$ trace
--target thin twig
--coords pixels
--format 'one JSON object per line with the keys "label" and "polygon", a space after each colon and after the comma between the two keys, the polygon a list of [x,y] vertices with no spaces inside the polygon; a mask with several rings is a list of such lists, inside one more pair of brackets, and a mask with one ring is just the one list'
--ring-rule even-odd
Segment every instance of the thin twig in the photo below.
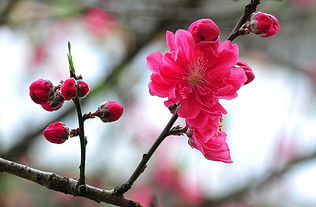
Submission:
{"label": "thin twig", "polygon": [[79,127],[79,132],[81,153],[81,161],[79,169],[80,169],[80,176],[78,184],[84,185],[85,183],[85,169],[86,151],[86,140],[84,132],[84,120],[82,114],[79,98],[74,98],[73,101],[76,107],[78,117]]}
{"label": "thin twig", "polygon": [[240,35],[241,35],[239,29],[244,25],[251,15],[253,13],[256,11],[257,7],[260,3],[260,0],[251,0],[251,2],[247,5],[246,5],[243,13],[233,30],[230,34],[227,39],[231,41],[231,42],[237,37]]}
{"label": "thin twig", "polygon": [[[81,106],[80,101],[78,97],[76,97],[72,99],[75,105],[75,106],[77,113],[79,125],[79,134],[80,142],[81,156],[81,160],[79,168],[80,170],[80,175],[79,180],[77,184],[83,186],[79,189],[85,190],[85,171],[86,151],[86,145],[87,143],[84,131],[84,118],[82,114]],[[71,50],[71,44],[68,40],[68,50],[67,59],[68,57],[69,68],[70,78],[74,78],[74,79],[78,80],[79,78],[76,74],[73,60]]]}
{"label": "thin twig", "polygon": [[128,191],[132,186],[134,182],[135,182],[145,169],[149,160],[159,146],[166,137],[170,135],[170,132],[171,128],[177,119],[178,118],[178,114],[177,114],[180,107],[180,105],[178,105],[173,115],[159,136],[146,154],[143,154],[143,156],[140,162],[135,170],[127,182],[119,186],[114,189],[114,194],[118,195],[122,195]]}
{"label": "thin twig", "polygon": [[47,172],[36,169],[20,164],[7,160],[0,158],[0,172],[6,172],[28,180],[32,181],[41,185],[49,189],[71,195],[76,196],[84,197],[97,202],[103,202],[119,206],[126,207],[141,207],[140,203],[130,200],[123,198],[125,197],[113,195],[112,191],[101,189],[90,185],[86,185],[86,191],[82,192],[78,191],[78,181],[74,179],[55,174],[56,173]]}

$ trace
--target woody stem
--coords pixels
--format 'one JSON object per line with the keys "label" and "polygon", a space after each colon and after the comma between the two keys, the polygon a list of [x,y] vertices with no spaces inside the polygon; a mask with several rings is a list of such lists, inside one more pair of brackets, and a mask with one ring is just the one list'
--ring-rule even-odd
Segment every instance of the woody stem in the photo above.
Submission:
{"label": "woody stem", "polygon": [[79,169],[80,169],[80,175],[78,183],[78,185],[85,185],[85,169],[86,151],[86,140],[84,132],[84,121],[81,109],[80,101],[79,98],[74,98],[73,101],[76,107],[78,119],[79,125],[79,135],[80,139],[81,155],[81,161]]}
{"label": "woody stem", "polygon": [[171,134],[170,131],[173,125],[177,119],[178,118],[178,114],[177,114],[180,107],[180,105],[178,105],[173,115],[159,136],[151,147],[147,153],[143,154],[143,156],[140,162],[127,182],[121,185],[116,187],[114,190],[114,194],[117,195],[122,195],[128,191],[132,186],[134,183],[143,172],[145,169],[149,160],[152,156],[163,140]]}
{"label": "woody stem", "polygon": [[230,40],[231,42],[237,37],[241,35],[239,30],[247,21],[253,12],[254,13],[256,11],[257,7],[260,3],[260,0],[251,0],[251,2],[247,5],[246,5],[243,13],[233,30],[228,37],[227,40]]}

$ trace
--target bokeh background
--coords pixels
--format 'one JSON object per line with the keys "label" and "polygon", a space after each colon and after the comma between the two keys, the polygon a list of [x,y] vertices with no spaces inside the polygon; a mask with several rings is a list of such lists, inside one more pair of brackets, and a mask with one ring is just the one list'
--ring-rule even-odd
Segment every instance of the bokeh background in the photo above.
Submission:
{"label": "bokeh background", "polygon": [[[88,137],[86,178],[88,183],[102,188],[111,189],[127,180],[140,160],[143,153],[147,151],[171,116],[162,99],[149,95],[147,86],[150,74],[145,59],[148,54],[155,51],[167,51],[164,40],[166,30],[173,31],[182,28],[187,29],[192,22],[200,18],[212,18],[221,29],[221,40],[225,40],[237,21],[248,1],[243,0],[80,0],[0,0],[0,156],[40,169],[76,178],[79,174],[80,150],[78,138],[72,138],[62,145],[51,144],[43,138],[42,130],[52,122],[61,121],[71,128],[78,128],[73,102],[67,102],[57,112],[47,112],[31,101],[28,89],[31,82],[39,78],[46,78],[57,84],[69,76],[67,58],[67,41],[71,42],[75,67],[77,71],[91,87],[90,93],[83,101],[83,113],[94,112],[99,104],[107,100],[119,101],[125,108],[124,116],[117,122],[106,124],[97,119],[87,120],[86,133]],[[263,0],[258,10],[274,14],[279,20],[282,29],[277,35],[266,39],[251,35],[240,37],[235,40],[240,49],[240,58],[251,65],[256,75],[255,81],[239,90],[239,96],[233,100],[221,102],[229,112],[224,118],[224,128],[228,133],[228,141],[234,163],[227,164],[206,160],[200,152],[190,147],[185,136],[168,137],[150,161],[146,170],[126,197],[137,200],[145,207],[267,207],[316,206],[316,67],[316,0]],[[111,206],[107,204],[100,204],[81,198],[77,198],[48,190],[38,185],[14,176],[0,173],[0,207]],[[183,126],[183,120],[176,123]]]}

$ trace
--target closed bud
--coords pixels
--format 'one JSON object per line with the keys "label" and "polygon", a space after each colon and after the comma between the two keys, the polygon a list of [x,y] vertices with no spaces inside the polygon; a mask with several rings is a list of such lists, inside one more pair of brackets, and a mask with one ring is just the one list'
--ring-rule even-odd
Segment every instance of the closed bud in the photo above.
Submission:
{"label": "closed bud", "polygon": [[48,102],[49,98],[54,94],[54,88],[52,83],[51,82],[51,81],[43,79],[39,79],[33,82],[32,82],[29,88],[29,93],[31,98],[35,103],[39,104],[43,104],[47,102]]}
{"label": "closed bud", "polygon": [[275,34],[280,30],[280,26],[278,21],[277,18],[270,14],[261,12],[256,12],[255,14],[254,12],[250,18],[250,22],[248,23],[249,31],[253,33],[262,37],[269,37]]}
{"label": "closed bud", "polygon": [[81,80],[75,80],[74,78],[70,78],[66,80],[65,80],[62,86],[61,87],[61,93],[65,100],[69,100],[76,97],[83,97],[87,95],[89,91],[89,87],[88,84]]}
{"label": "closed bud", "polygon": [[64,98],[62,97],[60,92],[59,91],[55,91],[51,97],[50,98],[48,102],[41,104],[42,108],[46,110],[51,112],[54,111],[58,110],[62,106],[64,102]]}
{"label": "closed bud", "polygon": [[61,93],[65,100],[69,100],[75,97],[77,93],[77,83],[75,79],[71,78],[70,78],[66,80],[65,80],[62,86],[61,87]]}
{"label": "closed bud", "polygon": [[112,122],[117,120],[122,116],[124,108],[119,104],[117,102],[111,101],[107,101],[101,104],[100,104],[97,110],[94,114],[95,115],[99,117],[103,122]]}
{"label": "closed bud", "polygon": [[215,22],[210,19],[201,19],[196,21],[191,24],[188,30],[192,35],[196,43],[198,43],[202,41],[215,41],[217,40],[220,33],[220,31],[218,27],[215,23]]}
{"label": "closed bud", "polygon": [[77,86],[78,88],[77,93],[78,91],[77,96],[80,97],[85,97],[88,93],[90,89],[88,84],[81,80],[77,80]]}
{"label": "closed bud", "polygon": [[60,144],[64,142],[68,139],[69,135],[69,128],[65,126],[62,122],[54,122],[56,123],[51,123],[43,132],[44,137],[50,142],[58,144]]}

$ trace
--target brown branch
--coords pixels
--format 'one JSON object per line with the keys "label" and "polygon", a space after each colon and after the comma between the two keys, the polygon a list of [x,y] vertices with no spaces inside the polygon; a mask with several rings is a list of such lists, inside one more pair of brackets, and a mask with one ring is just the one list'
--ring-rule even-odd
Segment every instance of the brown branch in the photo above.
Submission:
{"label": "brown branch", "polygon": [[84,120],[82,114],[80,102],[79,97],[78,99],[77,97],[73,99],[77,112],[78,119],[79,125],[79,134],[80,142],[81,156],[81,160],[79,168],[80,170],[80,176],[78,184],[80,185],[84,185],[85,183],[85,172],[86,154],[86,145],[87,143],[84,131]]}
{"label": "brown branch", "polygon": [[231,41],[231,42],[237,37],[241,35],[239,29],[244,25],[251,15],[253,13],[256,11],[257,7],[260,3],[260,0],[251,0],[251,2],[247,5],[246,5],[243,13],[233,30],[230,34],[227,39]]}
{"label": "brown branch", "polygon": [[145,169],[149,160],[152,156],[156,150],[163,141],[164,139],[170,135],[171,135],[170,131],[173,125],[176,121],[178,117],[178,111],[180,107],[180,105],[178,105],[173,115],[159,136],[153,144],[147,153],[143,155],[141,160],[137,167],[127,182],[115,188],[114,193],[114,194],[118,195],[122,195],[128,191],[132,186],[134,183],[143,172]]}
{"label": "brown branch", "polygon": [[85,187],[85,191],[81,191],[78,187],[78,181],[74,179],[55,174],[56,173],[47,172],[36,169],[20,164],[7,160],[0,158],[0,172],[6,172],[31,181],[43,186],[49,189],[71,195],[76,196],[84,197],[97,202],[103,202],[119,206],[126,207],[141,207],[140,203],[130,200],[123,198],[125,197],[113,195],[111,191],[98,188],[93,186],[87,185]]}

